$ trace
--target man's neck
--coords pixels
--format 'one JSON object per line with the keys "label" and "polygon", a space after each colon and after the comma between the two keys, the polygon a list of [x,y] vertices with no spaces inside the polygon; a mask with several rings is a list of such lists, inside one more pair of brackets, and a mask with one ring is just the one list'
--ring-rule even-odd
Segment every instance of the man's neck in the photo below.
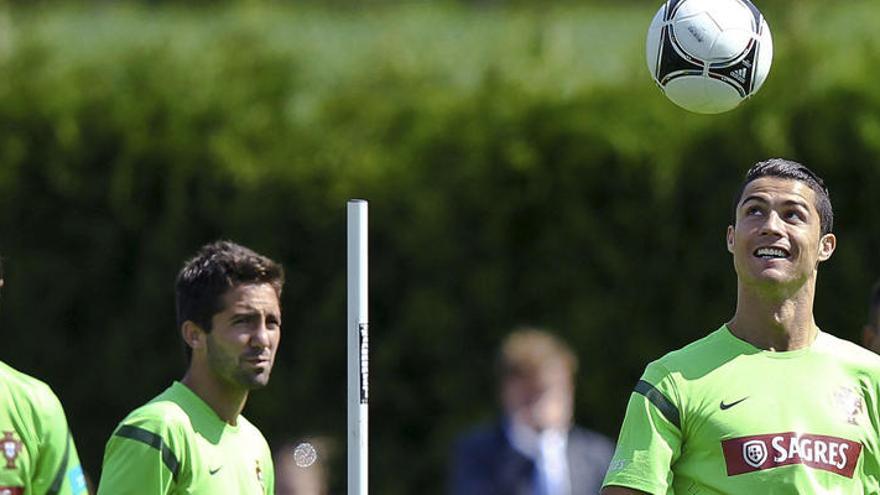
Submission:
{"label": "man's neck", "polygon": [[248,396],[248,390],[239,388],[230,387],[222,383],[214,376],[207,372],[191,366],[181,381],[185,385],[204,401],[208,404],[211,409],[223,420],[234,427],[237,423],[237,419],[244,407]]}
{"label": "man's neck", "polygon": [[727,326],[735,336],[761,349],[776,351],[790,351],[810,347],[818,334],[818,330],[813,317],[813,305],[814,293],[812,284],[808,283],[792,294],[773,296],[739,287],[736,312]]}

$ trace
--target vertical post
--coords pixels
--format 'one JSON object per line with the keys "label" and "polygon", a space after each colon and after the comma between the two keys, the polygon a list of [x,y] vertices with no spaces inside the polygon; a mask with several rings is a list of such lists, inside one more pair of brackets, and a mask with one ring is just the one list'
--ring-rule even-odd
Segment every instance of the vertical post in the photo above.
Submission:
{"label": "vertical post", "polygon": [[348,495],[368,495],[368,406],[369,392],[368,381],[369,367],[368,290],[368,204],[366,200],[352,199],[347,202],[347,276],[348,324],[347,329],[348,395],[348,411],[347,415],[348,437],[347,447],[348,455]]}

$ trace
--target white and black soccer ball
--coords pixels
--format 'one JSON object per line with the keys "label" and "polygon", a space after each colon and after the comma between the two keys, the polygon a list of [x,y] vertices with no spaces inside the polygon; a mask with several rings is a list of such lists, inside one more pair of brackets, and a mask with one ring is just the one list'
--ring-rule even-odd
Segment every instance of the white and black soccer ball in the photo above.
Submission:
{"label": "white and black soccer ball", "polygon": [[748,0],[668,0],[661,7],[653,19],[648,31],[646,47],[647,64],[653,78],[670,100],[689,111],[707,114],[721,113],[732,109],[759,90],[769,72],[773,55],[773,46],[770,30],[760,11]]}

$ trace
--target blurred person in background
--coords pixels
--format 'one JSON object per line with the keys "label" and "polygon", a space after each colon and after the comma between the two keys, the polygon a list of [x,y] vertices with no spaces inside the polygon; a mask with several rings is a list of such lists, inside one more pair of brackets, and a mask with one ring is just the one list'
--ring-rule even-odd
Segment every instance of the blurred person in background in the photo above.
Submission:
{"label": "blurred person in background", "polygon": [[274,457],[275,463],[276,495],[329,495],[329,476],[328,469],[333,452],[331,439],[321,436],[304,438],[298,441],[287,442],[277,449]]}
{"label": "blurred person in background", "polygon": [[281,327],[280,297],[285,276],[281,265],[243,246],[227,241],[219,241],[204,246],[180,271],[176,285],[178,330],[184,342],[189,364],[184,376],[148,403],[129,414],[119,425],[107,443],[98,493],[109,495],[159,495],[183,493],[205,495],[274,495],[274,470],[270,449],[261,432],[241,414],[250,392],[267,386],[280,339]]}
{"label": "blurred person in background", "polygon": [[868,319],[863,329],[862,343],[864,347],[871,350],[876,353],[880,354],[880,280],[878,280],[871,290],[868,307]]}
{"label": "blurred person in background", "polygon": [[781,494],[880,493],[880,408],[880,356],[823,331],[814,322],[814,304],[818,267],[831,257],[836,248],[830,193],[821,178],[803,164],[774,157],[750,167],[734,199],[732,224],[728,224],[726,242],[737,278],[737,298],[733,317],[708,335],[649,364],[630,397],[617,448],[604,483],[603,495],[660,494]]}
{"label": "blurred person in background", "polygon": [[[88,493],[87,487],[75,445],[67,423],[61,403],[49,387],[43,382],[17,371],[0,360],[0,495],[50,494],[63,495],[79,495]],[[0,288],[4,286],[2,259],[0,259]]]}
{"label": "blurred person in background", "polygon": [[510,333],[501,345],[498,360],[499,386],[503,417],[495,424],[469,432],[458,441],[454,449],[449,490],[450,495],[597,495],[613,452],[613,444],[606,436],[572,425],[575,388],[574,379],[578,364],[576,356],[569,347],[557,337],[541,329],[523,328]]}

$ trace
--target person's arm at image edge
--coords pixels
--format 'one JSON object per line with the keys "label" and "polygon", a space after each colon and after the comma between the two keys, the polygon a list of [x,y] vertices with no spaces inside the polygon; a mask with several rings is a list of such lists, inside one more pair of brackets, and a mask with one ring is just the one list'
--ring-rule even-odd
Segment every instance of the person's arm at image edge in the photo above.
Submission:
{"label": "person's arm at image edge", "polygon": [[638,495],[647,494],[647,492],[632,489],[613,485],[610,485],[603,488],[600,495]]}

